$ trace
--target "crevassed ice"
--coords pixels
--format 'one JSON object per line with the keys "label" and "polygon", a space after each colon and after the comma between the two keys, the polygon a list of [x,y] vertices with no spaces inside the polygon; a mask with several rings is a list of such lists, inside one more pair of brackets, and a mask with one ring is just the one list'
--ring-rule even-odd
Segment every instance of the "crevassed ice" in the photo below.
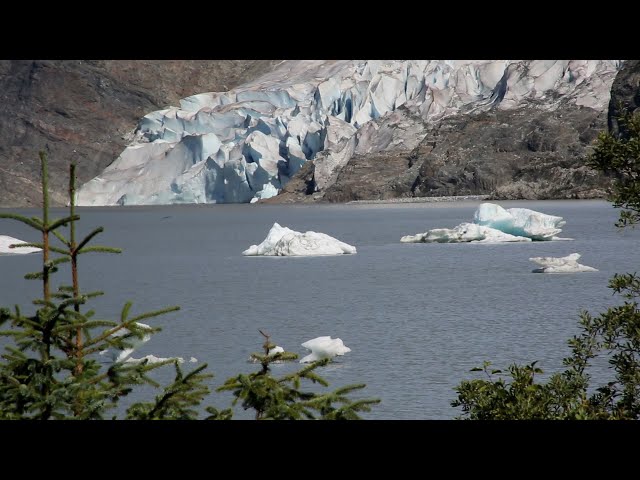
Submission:
{"label": "crevassed ice", "polygon": [[284,61],[273,71],[253,81],[226,92],[201,93],[181,100],[180,106],[148,113],[139,121],[135,139],[101,174],[82,186],[77,195],[77,205],[107,205],[193,203],[244,203],[268,197],[281,189],[306,161],[316,160],[315,182],[318,189],[324,188],[337,170],[349,160],[356,148],[363,153],[376,143],[376,136],[366,133],[360,137],[356,134],[362,126],[403,106],[428,121],[436,121],[444,116],[480,111],[491,108],[513,109],[530,102],[542,109],[553,110],[567,102],[603,111],[608,105],[611,85],[621,62],[605,60],[455,60],[367,60],[317,61]]}
{"label": "crevassed ice", "polygon": [[246,250],[241,253],[246,256],[307,256],[352,254],[356,254],[356,248],[353,246],[340,241],[326,234],[309,231],[303,233],[292,230],[286,227],[282,227],[278,223],[274,223],[263,242],[258,245],[252,245]]}

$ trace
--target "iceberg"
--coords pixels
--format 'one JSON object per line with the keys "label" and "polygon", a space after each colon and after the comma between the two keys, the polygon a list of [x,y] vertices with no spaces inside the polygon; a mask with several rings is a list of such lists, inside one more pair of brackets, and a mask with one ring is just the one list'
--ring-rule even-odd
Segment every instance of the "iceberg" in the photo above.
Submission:
{"label": "iceberg", "polygon": [[274,223],[265,240],[258,245],[252,245],[246,250],[241,253],[246,256],[310,256],[352,254],[356,253],[355,247],[340,241],[326,234],[309,231],[303,233],[292,230],[286,227],[282,227],[278,223]]}
{"label": "iceberg", "polygon": [[533,270],[533,273],[568,273],[591,272],[597,272],[598,270],[592,267],[580,264],[576,261],[582,256],[578,253],[573,253],[565,257],[537,257],[529,258],[530,261],[542,266],[542,268],[537,268]]}
{"label": "iceberg", "polygon": [[525,237],[512,235],[490,227],[482,226],[471,223],[463,223],[451,229],[442,228],[430,230],[424,233],[419,233],[414,236],[408,235],[401,238],[401,243],[462,243],[466,242],[477,243],[527,242],[532,240]]}
{"label": "iceberg", "polygon": [[181,357],[158,357],[152,354],[139,358],[129,357],[124,360],[124,363],[139,364],[145,361],[149,364],[154,364],[163,362],[168,361],[175,361],[179,363],[184,363],[184,359]]}
{"label": "iceberg", "polygon": [[473,223],[463,223],[451,229],[443,228],[433,229],[426,232],[401,237],[400,242],[405,243],[497,243],[560,240],[572,240],[568,238],[560,238],[556,236],[562,231],[561,227],[566,224],[562,217],[550,215],[524,208],[515,208],[505,209],[498,205],[490,203],[483,203],[476,210],[473,217]]}
{"label": "iceberg", "polygon": [[10,236],[0,235],[0,255],[17,254],[26,254],[33,253],[41,251],[41,248],[31,247],[10,248],[11,245],[16,245],[29,243]]}
{"label": "iceberg", "polygon": [[[151,336],[150,334],[146,334],[141,337],[134,336],[131,331],[126,328],[122,328],[111,335],[113,337],[118,337],[127,336],[126,341],[132,346],[123,350],[115,349],[113,350],[107,349],[100,351],[100,355],[108,355],[113,363],[117,363],[125,361],[130,357],[134,350],[150,340]],[[136,325],[143,330],[153,330],[152,327],[141,322],[136,322]]]}
{"label": "iceberg", "polygon": [[480,225],[490,227],[512,235],[521,236],[540,241],[546,240],[550,240],[563,230],[559,229],[567,223],[561,217],[549,215],[525,208],[515,208],[505,209],[498,205],[490,203],[483,203],[478,208],[474,214],[474,223]]}
{"label": "iceberg", "polygon": [[308,363],[327,358],[332,358],[336,356],[341,356],[351,351],[350,347],[346,347],[340,338],[332,339],[331,336],[321,336],[300,344],[305,348],[312,352],[300,360],[300,363]]}

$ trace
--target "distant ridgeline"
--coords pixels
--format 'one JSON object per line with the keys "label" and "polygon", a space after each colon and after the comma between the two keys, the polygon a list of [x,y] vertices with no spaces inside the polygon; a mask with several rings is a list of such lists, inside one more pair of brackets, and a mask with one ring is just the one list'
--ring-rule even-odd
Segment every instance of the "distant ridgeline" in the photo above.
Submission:
{"label": "distant ridgeline", "polygon": [[607,180],[582,165],[585,152],[600,130],[605,129],[611,88],[622,61],[581,61],[363,61],[345,60],[341,61],[285,61],[274,70],[250,82],[223,93],[205,93],[184,98],[177,107],[151,112],[140,120],[134,140],[109,167],[78,190],[78,205],[113,205],[190,203],[242,203],[260,201],[343,201],[455,195],[493,195],[500,198],[583,198],[603,196]]}

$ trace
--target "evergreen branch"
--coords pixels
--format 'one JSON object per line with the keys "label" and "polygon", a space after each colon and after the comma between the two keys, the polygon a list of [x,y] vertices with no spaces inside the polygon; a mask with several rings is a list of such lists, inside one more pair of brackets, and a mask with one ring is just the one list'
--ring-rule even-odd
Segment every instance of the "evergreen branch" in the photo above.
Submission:
{"label": "evergreen branch", "polygon": [[80,242],[76,248],[76,252],[82,250],[83,247],[93,238],[100,233],[104,231],[104,227],[98,227],[95,229],[90,233]]}
{"label": "evergreen branch", "polygon": [[8,213],[0,213],[0,218],[12,219],[26,224],[37,230],[43,232],[44,228],[41,222],[37,222],[32,219],[23,216],[18,214]]}
{"label": "evergreen branch", "polygon": [[81,249],[76,252],[77,254],[81,254],[93,252],[110,253],[121,253],[122,251],[121,249],[113,247],[101,246],[92,246],[90,247],[85,247]]}
{"label": "evergreen branch", "polygon": [[76,221],[80,219],[80,215],[74,215],[66,217],[57,220],[47,226],[47,231],[51,232],[52,231],[60,227],[60,226],[64,226],[72,222]]}
{"label": "evergreen branch", "polygon": [[66,246],[67,246],[69,249],[71,245],[69,241],[57,230],[53,230],[49,233],[51,233]]}
{"label": "evergreen branch", "polygon": [[180,310],[180,306],[170,306],[172,307],[167,307],[163,309],[153,311],[141,314],[133,318],[130,322],[137,322],[141,320],[158,316],[167,313]]}

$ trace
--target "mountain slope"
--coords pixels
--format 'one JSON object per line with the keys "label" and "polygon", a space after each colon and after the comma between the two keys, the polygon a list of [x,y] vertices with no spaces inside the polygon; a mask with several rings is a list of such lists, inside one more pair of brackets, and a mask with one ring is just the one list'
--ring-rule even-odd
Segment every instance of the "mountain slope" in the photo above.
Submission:
{"label": "mountain slope", "polygon": [[40,200],[38,151],[46,148],[49,152],[52,197],[57,205],[67,201],[68,165],[71,160],[77,160],[79,181],[85,182],[99,173],[115,159],[129,141],[137,120],[146,112],[177,103],[180,98],[203,91],[225,90],[246,82],[268,71],[278,62],[267,60],[182,61],[131,61],[127,60],[103,61],[56,60],[47,61],[1,60],[0,65],[0,91],[3,113],[0,120],[0,207],[37,205]]}
{"label": "mountain slope", "polygon": [[[356,197],[401,196],[482,193],[500,188],[508,197],[589,196],[602,193],[603,179],[593,179],[576,163],[604,120],[619,61],[510,61],[462,61],[428,60],[386,61],[343,60],[339,61],[286,61],[265,75],[229,91],[197,95],[182,100],[180,107],[151,112],[140,120],[134,140],[105,171],[82,187],[77,200],[84,205],[248,202],[264,200],[282,192],[274,201],[289,201],[302,193],[314,199],[342,201]],[[556,182],[547,189],[536,178],[536,171],[556,173],[541,177]],[[578,191],[565,192],[566,184],[578,183]],[[368,179],[360,180],[366,170]]]}

